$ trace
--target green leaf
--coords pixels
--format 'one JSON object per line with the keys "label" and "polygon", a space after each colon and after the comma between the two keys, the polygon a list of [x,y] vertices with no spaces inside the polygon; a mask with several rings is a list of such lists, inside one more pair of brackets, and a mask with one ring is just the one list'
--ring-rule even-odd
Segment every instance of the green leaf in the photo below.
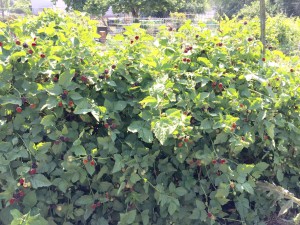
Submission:
{"label": "green leaf", "polygon": [[212,123],[209,119],[205,118],[207,119],[202,120],[200,127],[200,129],[204,130],[208,130],[212,128]]}
{"label": "green leaf", "polygon": [[115,154],[114,156],[115,162],[112,172],[113,173],[119,172],[124,166],[124,164],[122,160],[123,157],[119,154]]}
{"label": "green leaf", "polygon": [[73,153],[77,156],[83,156],[87,155],[85,148],[81,145],[75,145],[77,146],[72,146],[70,150],[70,151],[75,152]]}
{"label": "green leaf", "polygon": [[175,130],[176,130],[177,126],[176,121],[172,121],[171,119],[165,118],[161,118],[160,120],[155,123],[153,131],[156,137],[160,142],[163,146],[164,144],[170,135],[172,135]]}
{"label": "green leaf", "polygon": [[278,181],[281,182],[283,181],[284,177],[284,175],[282,169],[278,169],[276,175]]}
{"label": "green leaf", "polygon": [[25,197],[23,199],[23,203],[26,207],[31,208],[37,204],[37,198],[36,193],[35,191],[31,191],[27,193],[26,193]]}
{"label": "green leaf", "polygon": [[171,201],[168,207],[168,211],[170,215],[173,215],[177,209],[178,208],[176,204],[174,203],[176,202]]}
{"label": "green leaf", "polygon": [[53,126],[54,124],[55,116],[53,115],[48,115],[42,118],[44,119],[41,120],[41,124],[45,126]]}
{"label": "green leaf", "polygon": [[75,205],[78,206],[90,205],[94,203],[94,200],[92,196],[90,195],[84,195],[82,196],[75,201]]}
{"label": "green leaf", "polygon": [[21,98],[13,95],[3,95],[2,97],[1,95],[0,101],[0,105],[5,105],[9,104],[18,105],[22,105],[22,101]]}
{"label": "green leaf", "polygon": [[175,193],[179,196],[183,196],[187,194],[188,193],[186,189],[182,187],[179,187],[175,189]]}
{"label": "green leaf", "polygon": [[37,174],[35,175],[30,179],[32,187],[35,189],[39,188],[40,187],[47,187],[52,185],[52,184],[44,175],[40,174]]}
{"label": "green leaf", "polygon": [[254,190],[252,186],[248,183],[244,183],[243,185],[242,183],[242,186],[244,189],[245,190],[249,193],[252,194],[254,194]]}
{"label": "green leaf", "polygon": [[214,144],[219,144],[227,142],[228,138],[229,135],[224,132],[220,132],[222,133],[217,134],[216,138],[214,142]]}
{"label": "green leaf", "polygon": [[269,166],[270,165],[264,162],[261,162],[257,164],[256,163],[255,168],[258,169],[259,171],[263,171],[266,170]]}
{"label": "green leaf", "polygon": [[120,216],[120,224],[131,224],[135,221],[136,215],[136,210],[132,210],[126,213],[121,213]]}
{"label": "green leaf", "polygon": [[150,131],[150,127],[146,122],[142,121],[134,121],[129,125],[128,130],[129,131],[133,133],[138,133],[138,137],[141,138],[144,142],[148,143],[152,143],[153,139],[153,134],[151,130]]}
{"label": "green leaf", "polygon": [[148,225],[149,223],[149,218],[150,220],[149,214],[149,210],[144,210],[141,214],[143,225]]}
{"label": "green leaf", "polygon": [[59,80],[59,85],[61,85],[61,86],[66,88],[70,86],[72,82],[73,76],[75,71],[74,69],[72,70],[67,70],[60,75]]}

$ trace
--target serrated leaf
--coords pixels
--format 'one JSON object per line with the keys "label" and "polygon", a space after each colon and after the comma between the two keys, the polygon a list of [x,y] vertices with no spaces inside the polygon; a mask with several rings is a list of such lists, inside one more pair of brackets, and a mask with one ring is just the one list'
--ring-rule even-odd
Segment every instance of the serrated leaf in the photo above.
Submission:
{"label": "serrated leaf", "polygon": [[52,185],[52,184],[44,175],[40,174],[37,174],[35,175],[30,179],[32,187],[36,189],[36,188],[43,187],[47,187]]}
{"label": "serrated leaf", "polygon": [[85,148],[81,145],[74,145],[76,146],[72,146],[70,150],[70,151],[75,152],[73,153],[77,156],[83,156],[87,155]]}
{"label": "serrated leaf", "polygon": [[35,191],[31,191],[27,193],[26,193],[25,197],[23,199],[23,203],[26,207],[31,208],[37,204],[37,198],[36,193]]}
{"label": "serrated leaf", "polygon": [[175,193],[179,196],[183,196],[187,194],[188,193],[186,189],[182,187],[179,187],[175,189]]}
{"label": "serrated leaf", "polygon": [[254,194],[254,190],[252,186],[248,183],[244,183],[243,185],[242,183],[242,186],[244,189],[245,190],[249,193],[252,194]]}
{"label": "serrated leaf", "polygon": [[75,205],[78,206],[90,205],[94,203],[93,197],[90,195],[84,195],[82,196],[75,201]]}
{"label": "serrated leaf", "polygon": [[53,115],[48,115],[42,118],[44,119],[41,120],[41,124],[45,126],[53,126],[54,124],[55,116]]}

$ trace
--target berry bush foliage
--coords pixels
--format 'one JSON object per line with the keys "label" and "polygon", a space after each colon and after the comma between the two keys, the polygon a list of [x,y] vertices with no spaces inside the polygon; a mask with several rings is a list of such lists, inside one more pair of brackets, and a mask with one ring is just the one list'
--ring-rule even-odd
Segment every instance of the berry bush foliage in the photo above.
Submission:
{"label": "berry bush foliage", "polygon": [[[300,145],[299,96],[299,58],[286,56],[278,50],[268,49],[263,59],[260,53],[262,46],[254,33],[251,23],[237,22],[234,28],[213,32],[200,23],[196,28],[188,22],[177,31],[162,27],[155,38],[149,35],[136,24],[127,28],[123,35],[117,35],[104,45],[96,42],[96,22],[78,13],[65,14],[47,10],[36,17],[28,17],[5,24],[1,23],[0,41],[1,45],[0,66],[0,172],[0,219],[2,224],[56,224],[146,225],[185,224],[263,224],[268,216],[277,212],[287,203],[283,200],[273,207],[273,197],[256,191],[256,181],[269,181],[288,189],[295,194],[299,193],[299,158],[298,149]],[[297,214],[296,207],[285,214],[287,218]]]}

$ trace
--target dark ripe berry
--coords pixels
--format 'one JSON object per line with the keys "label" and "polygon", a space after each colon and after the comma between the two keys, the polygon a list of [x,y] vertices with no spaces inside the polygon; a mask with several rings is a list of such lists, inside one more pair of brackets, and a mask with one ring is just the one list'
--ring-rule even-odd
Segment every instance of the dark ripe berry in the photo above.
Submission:
{"label": "dark ripe berry", "polygon": [[187,143],[189,141],[189,137],[187,137],[182,140]]}
{"label": "dark ripe berry", "polygon": [[267,60],[264,58],[262,58],[262,61],[265,62]]}
{"label": "dark ripe berry", "polygon": [[109,124],[107,123],[105,123],[104,126],[107,130],[109,128]]}
{"label": "dark ripe berry", "polygon": [[46,55],[42,53],[41,55],[40,53],[40,56],[41,58],[45,58],[46,56]]}
{"label": "dark ripe berry", "polygon": [[22,96],[24,97],[21,97],[22,103],[24,104],[28,102],[26,97]]}
{"label": "dark ripe berry", "polygon": [[33,40],[36,41],[37,37],[36,38],[35,36]]}
{"label": "dark ripe berry", "polygon": [[32,44],[33,48],[34,47],[37,45],[34,41]]}
{"label": "dark ripe berry", "polygon": [[209,218],[212,218],[213,214],[212,216],[212,213],[208,212],[207,215]]}
{"label": "dark ripe berry", "polygon": [[63,103],[61,102],[59,102],[58,105],[59,107],[63,107]]}
{"label": "dark ripe berry", "polygon": [[64,138],[64,136],[61,136],[59,137],[60,141],[64,141],[65,136]]}
{"label": "dark ripe berry", "polygon": [[63,141],[65,142],[69,142],[70,140],[70,138],[66,137],[65,136]]}
{"label": "dark ripe berry", "polygon": [[117,127],[117,125],[115,124],[113,124],[109,127],[112,129],[116,129]]}
{"label": "dark ripe berry", "polygon": [[233,123],[232,125],[232,129],[233,127],[234,129],[237,127],[236,123]]}
{"label": "dark ripe berry", "polygon": [[100,207],[102,205],[100,204],[102,203],[98,202],[96,203],[97,207]]}
{"label": "dark ripe berry", "polygon": [[254,40],[252,38],[248,38],[249,43],[250,42]]}
{"label": "dark ripe berry", "polygon": [[291,68],[290,71],[292,74],[294,71],[294,69]]}
{"label": "dark ripe berry", "polygon": [[21,107],[17,107],[16,110],[16,112],[21,113],[22,112],[22,108]]}
{"label": "dark ripe berry", "polygon": [[53,82],[58,82],[58,78],[57,77],[53,77]]}
{"label": "dark ripe berry", "polygon": [[32,168],[36,169],[38,166],[36,162],[33,162],[31,166]]}
{"label": "dark ripe berry", "polygon": [[217,85],[217,82],[212,82],[212,86],[214,89]]}
{"label": "dark ripe berry", "polygon": [[223,46],[223,42],[222,44],[221,42],[217,44],[220,48],[221,47]]}
{"label": "dark ripe berry", "polygon": [[174,28],[170,27],[169,26],[168,31],[172,31],[173,29]]}
{"label": "dark ripe berry", "polygon": [[246,21],[245,20],[243,24],[246,25],[249,23]]}
{"label": "dark ripe berry", "polygon": [[188,50],[186,49],[185,48],[184,53],[188,53]]}
{"label": "dark ripe berry", "polygon": [[191,59],[187,58],[187,63],[190,63],[191,61]]}
{"label": "dark ripe berry", "polygon": [[11,205],[15,203],[16,199],[15,198],[11,198],[9,201],[9,202]]}
{"label": "dark ripe berry", "polygon": [[93,159],[94,158],[90,155],[88,155],[87,158],[88,161],[92,161]]}
{"label": "dark ripe berry", "polygon": [[0,41],[0,47],[4,46],[3,45],[2,41],[1,43]]}
{"label": "dark ripe berry", "polygon": [[242,141],[245,141],[245,137],[243,135],[241,138]]}
{"label": "dark ripe berry", "polygon": [[106,76],[100,75],[99,74],[99,79],[104,79],[105,77]]}
{"label": "dark ripe berry", "polygon": [[25,183],[25,179],[24,178],[20,178],[19,181],[20,185],[23,185]]}
{"label": "dark ripe berry", "polygon": [[114,120],[110,118],[105,121],[110,125],[112,125],[113,121]]}
{"label": "dark ripe berry", "polygon": [[107,70],[106,68],[104,71],[105,74],[108,74],[109,72],[108,68]]}
{"label": "dark ripe berry", "polygon": [[25,195],[25,194],[22,190],[18,192],[18,196],[20,197],[24,197]]}
{"label": "dark ripe berry", "polygon": [[59,145],[60,144],[60,140],[56,140],[54,143],[55,145]]}
{"label": "dark ripe berry", "polygon": [[182,59],[184,63],[185,62],[187,61],[187,58],[184,58]]}
{"label": "dark ripe berry", "polygon": [[23,43],[23,48],[28,48],[29,47],[27,43]]}
{"label": "dark ripe berry", "polygon": [[194,37],[199,38],[199,35],[198,34]]}
{"label": "dark ripe berry", "polygon": [[132,39],[130,43],[133,44],[134,42]]}
{"label": "dark ripe berry", "polygon": [[116,65],[112,65],[111,68],[114,69],[116,68]]}
{"label": "dark ripe berry", "polygon": [[33,50],[29,49],[31,50],[28,50],[29,55],[30,54],[33,54]]}
{"label": "dark ripe berry", "polygon": [[68,91],[66,90],[64,90],[63,93],[64,95],[68,95]]}
{"label": "dark ripe berry", "polygon": [[32,175],[36,174],[37,170],[34,168],[33,168],[29,170],[29,174]]}
{"label": "dark ripe berry", "polygon": [[218,86],[221,91],[223,88],[223,84],[221,83],[220,82]]}
{"label": "dark ripe berry", "polygon": [[216,164],[217,162],[218,161],[214,159],[213,161],[212,159],[212,164]]}
{"label": "dark ripe berry", "polygon": [[95,161],[93,159],[90,163],[91,166],[95,166]]}
{"label": "dark ripe berry", "polygon": [[17,44],[15,45],[21,45],[21,43],[18,39],[15,43]]}
{"label": "dark ripe berry", "polygon": [[180,148],[183,146],[183,142],[179,142],[177,146]]}
{"label": "dark ripe berry", "polygon": [[135,40],[139,40],[139,36],[135,36]]}
{"label": "dark ripe berry", "polygon": [[191,45],[189,48],[190,52],[193,48]]}
{"label": "dark ripe berry", "polygon": [[32,103],[32,105],[31,103],[29,107],[32,109],[35,109],[36,108],[36,104]]}

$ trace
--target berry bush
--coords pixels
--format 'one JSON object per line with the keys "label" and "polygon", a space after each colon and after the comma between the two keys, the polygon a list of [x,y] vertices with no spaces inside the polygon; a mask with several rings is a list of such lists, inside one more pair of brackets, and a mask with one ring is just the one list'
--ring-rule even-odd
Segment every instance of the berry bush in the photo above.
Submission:
{"label": "berry bush", "polygon": [[[263,224],[270,215],[289,208],[285,199],[277,201],[276,197],[255,190],[257,181],[267,181],[288,189],[295,194],[299,193],[299,158],[298,149],[300,145],[299,96],[299,58],[286,56],[278,50],[268,49],[263,59],[260,53],[262,46],[253,32],[253,26],[243,22],[237,22],[234,28],[225,28],[216,34],[201,24],[196,28],[188,22],[177,31],[162,27],[155,38],[149,35],[136,24],[127,28],[123,35],[117,35],[104,45],[96,42],[96,22],[78,13],[65,14],[47,10],[38,16],[1,23],[0,40],[1,49],[0,62],[0,172],[0,220],[2,224],[57,224],[145,225],[186,224]],[[284,212],[287,218],[291,218],[299,211],[295,208]]]}

